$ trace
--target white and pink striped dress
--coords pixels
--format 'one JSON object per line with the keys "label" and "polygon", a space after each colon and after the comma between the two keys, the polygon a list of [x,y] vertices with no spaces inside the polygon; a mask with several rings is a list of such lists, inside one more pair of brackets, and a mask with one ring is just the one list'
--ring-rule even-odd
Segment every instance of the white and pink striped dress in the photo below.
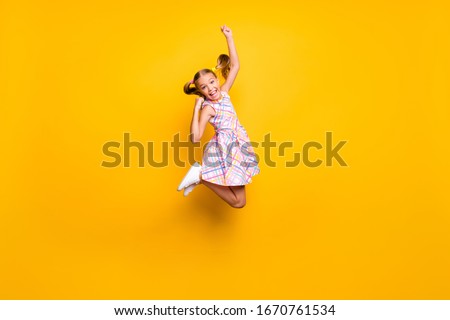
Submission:
{"label": "white and pink striped dress", "polygon": [[231,186],[245,185],[252,182],[252,177],[260,172],[257,158],[246,131],[239,121],[237,115],[227,92],[222,91],[222,97],[218,102],[214,102],[207,100],[203,101],[202,108],[208,104],[215,110],[216,115],[209,120],[215,130],[215,134],[205,147],[203,155],[201,179],[218,185]]}

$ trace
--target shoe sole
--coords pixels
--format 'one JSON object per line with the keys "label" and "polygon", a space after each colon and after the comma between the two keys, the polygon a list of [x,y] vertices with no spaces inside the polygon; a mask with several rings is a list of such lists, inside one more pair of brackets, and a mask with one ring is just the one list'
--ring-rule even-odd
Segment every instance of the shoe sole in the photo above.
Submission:
{"label": "shoe sole", "polygon": [[[192,184],[184,188],[184,192],[183,195],[186,196],[190,194],[192,191],[193,193],[193,189],[200,183],[195,183],[193,184]],[[191,187],[192,186],[193,186],[189,192],[186,192],[187,189]]]}
{"label": "shoe sole", "polygon": [[[180,191],[184,188],[182,187],[185,182],[186,179],[194,169],[194,167],[198,167],[200,166],[196,161],[194,164],[189,170],[185,176],[182,181],[179,185],[177,189],[177,191]],[[187,185],[186,187],[188,187]]]}

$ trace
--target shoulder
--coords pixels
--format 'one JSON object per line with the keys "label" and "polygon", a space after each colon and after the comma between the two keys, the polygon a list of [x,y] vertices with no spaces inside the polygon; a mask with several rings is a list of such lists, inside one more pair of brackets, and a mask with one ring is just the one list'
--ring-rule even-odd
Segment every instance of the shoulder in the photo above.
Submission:
{"label": "shoulder", "polygon": [[207,101],[205,101],[202,105],[201,107],[202,113],[206,113],[212,115],[213,117],[216,113],[216,110],[212,103]]}
{"label": "shoulder", "polygon": [[221,94],[222,92],[223,96],[228,97],[230,97],[228,93],[228,91],[221,90]]}

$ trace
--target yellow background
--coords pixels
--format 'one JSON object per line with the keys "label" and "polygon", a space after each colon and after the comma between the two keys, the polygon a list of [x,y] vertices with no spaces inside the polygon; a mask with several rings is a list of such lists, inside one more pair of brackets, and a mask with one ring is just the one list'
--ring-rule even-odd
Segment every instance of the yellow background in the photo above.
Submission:
{"label": "yellow background", "polygon": [[[0,5],[0,65],[1,151],[0,298],[7,299],[450,299],[449,164],[450,7],[442,1],[281,1],[265,2],[133,1],[4,1]],[[268,132],[275,142],[292,141],[295,145],[282,157],[273,148],[271,155],[277,167],[269,167],[264,161],[264,149],[258,148],[261,172],[247,188],[247,206],[239,211],[230,207],[202,185],[186,198],[175,190],[188,168],[177,167],[170,152],[168,168],[138,167],[136,150],[132,151],[132,167],[103,168],[100,163],[112,160],[101,153],[103,144],[109,141],[123,142],[123,133],[130,132],[132,141],[154,141],[157,161],[162,155],[162,141],[170,141],[177,132],[186,141],[195,98],[183,94],[182,87],[198,69],[214,66],[217,56],[228,51],[219,27],[225,23],[232,29],[241,63],[241,71],[230,93],[241,121],[253,141],[261,142]],[[348,141],[339,153],[350,166],[331,166],[286,168],[285,163],[309,141],[324,143],[327,130],[333,132],[333,142]],[[312,157],[324,159],[324,150],[311,152]],[[210,126],[202,141],[206,143],[213,133]],[[196,151],[196,161],[201,161],[201,152]]]}

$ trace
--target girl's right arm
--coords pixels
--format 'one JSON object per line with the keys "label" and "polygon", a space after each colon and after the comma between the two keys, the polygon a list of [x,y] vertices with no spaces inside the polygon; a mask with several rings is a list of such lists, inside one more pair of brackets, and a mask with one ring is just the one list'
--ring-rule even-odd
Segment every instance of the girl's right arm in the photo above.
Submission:
{"label": "girl's right arm", "polygon": [[206,127],[207,123],[211,117],[215,115],[215,111],[211,106],[207,105],[204,107],[200,115],[200,120],[199,117],[199,111],[204,100],[203,98],[198,98],[197,97],[192,120],[191,125],[191,134],[190,138],[192,143],[200,142]]}

